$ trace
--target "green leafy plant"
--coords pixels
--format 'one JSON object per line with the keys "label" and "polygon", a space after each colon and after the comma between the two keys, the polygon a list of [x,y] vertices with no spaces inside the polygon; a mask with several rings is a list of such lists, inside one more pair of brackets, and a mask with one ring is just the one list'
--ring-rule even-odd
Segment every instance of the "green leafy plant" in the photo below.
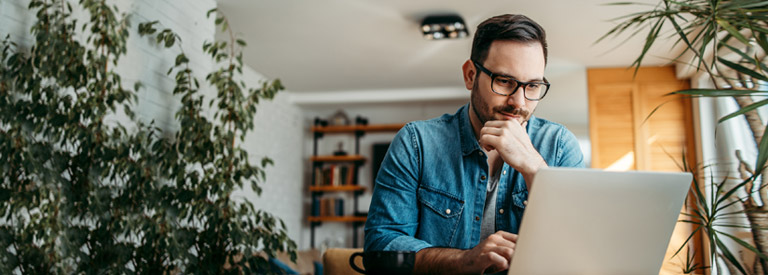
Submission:
{"label": "green leafy plant", "polygon": [[[711,89],[691,89],[672,93],[693,97],[732,97],[737,103],[740,109],[721,118],[719,122],[735,118],[746,119],[758,148],[758,156],[752,161],[741,160],[741,170],[738,178],[739,184],[726,185],[726,178],[721,182],[710,182],[711,193],[702,192],[705,184],[696,181],[691,199],[697,207],[686,221],[695,225],[694,233],[687,240],[691,240],[696,233],[703,232],[710,246],[710,257],[716,265],[718,257],[725,259],[729,270],[746,274],[768,274],[768,200],[768,177],[763,176],[768,158],[768,138],[764,138],[766,124],[757,113],[757,108],[768,104],[768,100],[755,101],[755,96],[768,96],[768,91],[760,89],[762,83],[768,82],[768,67],[765,62],[768,49],[768,2],[755,0],[683,0],[679,1],[663,0],[649,10],[631,14],[618,18],[621,22],[599,40],[629,32],[634,36],[649,28],[645,38],[644,47],[632,65],[639,67],[653,45],[661,40],[674,39],[676,45],[683,45],[685,50],[672,60],[706,73],[715,88]],[[723,243],[723,239],[731,239],[743,247],[757,254],[758,259],[751,270]],[[753,245],[721,230],[728,227],[751,229]],[[745,216],[750,223],[744,225],[728,219],[734,216]],[[613,5],[643,5],[638,3],[616,3]],[[697,173],[706,173],[707,167],[693,171]],[[742,210],[734,211],[729,206],[739,205]],[[668,38],[662,30],[672,29]],[[739,197],[741,189],[747,196]]]}
{"label": "green leafy plant", "polygon": [[[272,273],[266,257],[285,250],[295,259],[295,243],[287,237],[285,225],[280,219],[256,209],[250,201],[236,202],[230,196],[246,182],[260,195],[259,184],[265,180],[264,168],[273,162],[266,157],[256,166],[240,144],[254,129],[254,117],[259,99],[270,99],[283,87],[278,80],[264,82],[258,89],[248,88],[242,80],[242,52],[245,42],[232,35],[223,16],[217,15],[216,24],[230,33],[230,41],[206,42],[202,50],[220,66],[206,76],[208,88],[195,78],[189,60],[183,51],[177,55],[174,66],[167,72],[176,82],[173,92],[182,102],[175,115],[178,130],[161,129],[136,119],[133,112],[140,84],[131,89],[124,88],[121,77],[114,69],[125,54],[130,25],[128,18],[103,0],[81,0],[74,5],[70,1],[30,0],[29,9],[37,16],[31,31],[34,42],[29,48],[20,46],[8,35],[0,46],[0,201],[0,273],[40,274],[44,273],[155,274]],[[182,40],[169,29],[157,31],[158,21],[139,24],[139,34],[150,35],[166,49],[178,44]],[[89,21],[79,23],[72,14],[79,11],[87,12]],[[215,90],[215,96],[206,99],[205,89]],[[131,124],[119,122],[120,110]]]}

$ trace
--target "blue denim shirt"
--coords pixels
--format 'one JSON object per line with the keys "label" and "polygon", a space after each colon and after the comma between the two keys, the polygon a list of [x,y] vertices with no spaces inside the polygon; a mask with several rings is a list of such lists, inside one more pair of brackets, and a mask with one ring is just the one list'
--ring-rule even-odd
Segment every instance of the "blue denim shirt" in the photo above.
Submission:
{"label": "blue denim shirt", "polygon": [[[365,228],[365,250],[416,251],[430,247],[448,247],[468,250],[480,242],[481,225],[489,175],[487,157],[477,142],[468,115],[469,105],[464,105],[453,115],[447,114],[434,119],[408,123],[397,134],[393,140],[378,172]],[[527,131],[534,146],[549,166],[584,167],[583,158],[576,137],[562,125],[532,116],[527,125]],[[496,207],[496,228],[517,234],[524,210],[528,192],[522,175],[505,163],[500,174]]]}

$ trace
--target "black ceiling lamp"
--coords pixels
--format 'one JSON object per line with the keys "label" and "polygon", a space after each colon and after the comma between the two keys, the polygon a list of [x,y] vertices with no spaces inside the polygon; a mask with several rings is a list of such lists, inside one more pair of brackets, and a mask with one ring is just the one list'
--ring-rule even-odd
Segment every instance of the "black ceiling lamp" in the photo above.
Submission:
{"label": "black ceiling lamp", "polygon": [[424,38],[431,40],[451,39],[455,39],[467,37],[469,34],[463,19],[457,15],[435,15],[431,16],[427,16],[422,22],[421,27]]}

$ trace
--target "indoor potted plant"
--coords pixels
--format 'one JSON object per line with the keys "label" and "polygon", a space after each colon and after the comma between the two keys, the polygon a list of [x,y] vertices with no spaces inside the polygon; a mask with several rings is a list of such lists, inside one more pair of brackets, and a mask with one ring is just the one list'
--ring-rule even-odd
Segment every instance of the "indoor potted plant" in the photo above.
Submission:
{"label": "indoor potted plant", "polygon": [[[735,184],[731,184],[725,179],[703,183],[701,174],[708,172],[707,166],[719,164],[706,164],[691,167],[694,173],[700,174],[690,197],[696,207],[684,222],[695,224],[695,230],[688,240],[699,232],[703,232],[709,251],[710,262],[719,266],[721,258],[730,271],[748,274],[768,274],[768,198],[766,189],[768,178],[763,176],[768,158],[768,138],[764,138],[766,123],[759,115],[756,109],[767,104],[768,100],[754,100],[758,97],[768,94],[765,84],[768,80],[768,68],[766,60],[768,49],[768,2],[751,0],[694,0],[678,1],[662,0],[650,10],[631,14],[618,18],[622,21],[601,39],[631,31],[634,36],[643,28],[650,27],[645,36],[644,46],[632,66],[639,67],[652,45],[666,38],[667,30],[671,30],[671,39],[684,46],[685,51],[672,61],[694,68],[709,78],[712,88],[683,90],[674,93],[694,97],[730,97],[738,103],[738,110],[719,119],[719,123],[731,119],[746,119],[758,150],[756,159],[744,160],[737,151],[740,163],[738,171],[732,171],[740,180]],[[736,252],[723,243],[723,239],[729,239],[757,255],[755,263],[744,263]],[[726,232],[728,227],[750,229],[751,239],[744,240]],[[748,223],[734,222],[728,218],[735,216],[745,217]],[[690,260],[686,272],[708,266],[692,266]],[[734,212],[728,207],[735,205],[740,209]],[[632,3],[617,3],[614,5],[626,5]]]}

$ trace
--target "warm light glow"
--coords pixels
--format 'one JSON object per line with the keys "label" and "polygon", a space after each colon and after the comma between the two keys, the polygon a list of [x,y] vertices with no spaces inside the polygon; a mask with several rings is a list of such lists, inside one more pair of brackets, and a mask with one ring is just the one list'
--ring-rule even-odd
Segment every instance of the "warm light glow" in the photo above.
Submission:
{"label": "warm light glow", "polygon": [[631,170],[634,164],[634,152],[630,151],[619,159],[610,165],[606,168],[603,170],[610,171],[627,171]]}
{"label": "warm light glow", "polygon": [[648,137],[647,144],[649,144],[650,145],[656,142],[658,138],[658,135],[655,135],[653,136],[649,138]]}

